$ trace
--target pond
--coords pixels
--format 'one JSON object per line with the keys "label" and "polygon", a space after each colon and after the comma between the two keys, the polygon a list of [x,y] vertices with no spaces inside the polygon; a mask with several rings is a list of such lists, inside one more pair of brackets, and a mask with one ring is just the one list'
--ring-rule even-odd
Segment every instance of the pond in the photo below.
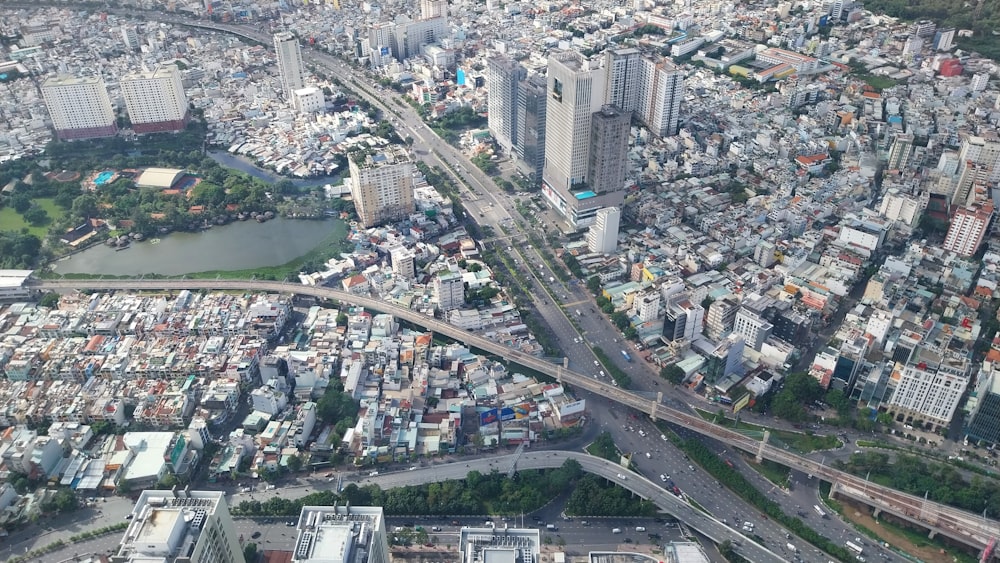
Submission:
{"label": "pond", "polygon": [[147,274],[178,275],[217,270],[227,271],[279,266],[304,255],[332,235],[341,240],[346,234],[347,225],[341,220],[302,220],[278,218],[262,223],[251,221],[237,222],[194,233],[172,233],[164,237],[131,244],[126,250],[120,250],[101,244],[54,263],[55,272],[64,274],[73,273],[119,275],[140,275]]}

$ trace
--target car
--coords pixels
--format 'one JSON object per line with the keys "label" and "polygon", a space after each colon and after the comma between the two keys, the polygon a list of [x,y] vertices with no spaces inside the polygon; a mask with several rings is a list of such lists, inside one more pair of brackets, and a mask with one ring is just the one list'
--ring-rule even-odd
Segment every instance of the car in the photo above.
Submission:
{"label": "car", "polygon": [[261,536],[261,532],[260,531],[256,531],[251,535],[251,539],[256,539],[260,537]]}
{"label": "car", "polygon": [[131,520],[134,516],[134,515],[130,513],[126,515],[125,515],[124,519],[127,520]]}
{"label": "car", "polygon": [[294,521],[288,521],[285,526],[292,527],[296,526],[296,522]]}
{"label": "car", "polygon": [[438,532],[442,531],[442,528],[439,526],[432,526],[431,530],[434,532]]}
{"label": "car", "polygon": [[599,366],[600,365],[598,361],[596,360],[593,361],[593,362],[595,366]]}
{"label": "car", "polygon": [[424,546],[427,547],[434,547],[434,544],[432,543],[425,543]]}
{"label": "car", "polygon": [[668,479],[666,475],[664,474],[660,474],[660,478],[662,482],[666,482]]}
{"label": "car", "polygon": [[646,452],[645,455],[648,458],[646,459],[651,459],[651,454],[650,452]]}

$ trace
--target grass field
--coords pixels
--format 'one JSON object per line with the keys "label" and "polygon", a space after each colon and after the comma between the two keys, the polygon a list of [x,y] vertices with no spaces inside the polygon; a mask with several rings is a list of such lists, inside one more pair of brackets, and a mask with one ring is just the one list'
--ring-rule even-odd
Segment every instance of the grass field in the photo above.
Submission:
{"label": "grass field", "polygon": [[49,223],[41,226],[32,226],[27,223],[20,214],[16,212],[13,208],[7,207],[0,209],[0,230],[5,231],[15,231],[20,232],[23,228],[27,228],[29,233],[44,239],[48,231],[49,224],[60,219],[64,214],[63,209],[56,205],[52,198],[41,198],[34,201],[46,211],[49,217]]}
{"label": "grass field", "polygon": [[780,443],[799,453],[806,454],[814,451],[837,448],[843,445],[835,436],[821,435],[816,435],[808,433],[769,429],[765,427],[740,421],[736,425],[734,420],[730,418],[719,419],[718,414],[701,409],[694,409],[704,419],[739,431],[744,434],[760,440],[765,430],[770,431],[770,436],[776,443]]}

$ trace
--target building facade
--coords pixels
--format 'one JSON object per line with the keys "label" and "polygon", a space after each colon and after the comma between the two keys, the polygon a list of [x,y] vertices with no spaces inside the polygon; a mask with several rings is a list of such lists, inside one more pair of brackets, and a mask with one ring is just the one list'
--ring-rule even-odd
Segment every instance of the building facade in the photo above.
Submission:
{"label": "building facade", "polygon": [[520,171],[537,182],[542,178],[545,161],[546,123],[547,101],[545,78],[538,74],[532,74],[519,83],[517,118],[518,141],[514,146],[514,153],[518,160],[517,165]]}
{"label": "building facade", "polygon": [[182,560],[203,563],[244,563],[243,551],[225,500],[224,492],[175,490],[147,490],[142,492],[132,511],[128,526],[121,542],[111,560],[117,563]]}
{"label": "building facade", "polygon": [[42,85],[42,94],[57,136],[61,140],[87,139],[114,136],[117,132],[116,116],[103,80],[96,78],[74,78],[62,76],[48,79]]}
{"label": "building facade", "polygon": [[299,40],[292,32],[280,32],[273,35],[273,40],[277,58],[278,70],[282,88],[283,98],[291,101],[294,92],[305,87],[304,69]]}
{"label": "building facade", "polygon": [[940,367],[936,369],[925,364],[904,365],[897,363],[890,379],[895,380],[896,386],[887,404],[887,411],[893,415],[897,421],[918,426],[946,427],[951,420],[968,384],[967,374],[954,372]]}
{"label": "building facade", "polygon": [[391,561],[387,536],[386,522],[381,507],[337,505],[333,506],[303,506],[295,529],[296,539],[291,558],[292,563],[325,563],[333,561],[376,563],[387,563]]}
{"label": "building facade", "polygon": [[600,209],[597,213],[595,222],[590,227],[587,238],[588,250],[593,253],[608,254],[614,253],[617,247],[617,242],[620,224],[621,213],[619,208],[614,207]]}
{"label": "building facade", "polygon": [[349,166],[351,174],[351,190],[360,222],[367,228],[402,219],[415,210],[415,205],[413,193],[415,167],[409,155],[403,147],[391,146],[378,153],[368,154],[360,151],[349,156]]}
{"label": "building facade", "polygon": [[504,56],[495,56],[487,59],[488,125],[490,131],[503,153],[512,155],[515,146],[519,143],[518,114],[518,101],[520,89],[520,84],[526,77],[526,70],[516,61]]}
{"label": "building facade", "polygon": [[130,74],[121,79],[120,84],[132,128],[138,134],[169,131],[179,131],[184,129],[189,118],[188,103],[183,87],[181,73],[175,65],[163,65],[152,71]]}
{"label": "building facade", "polygon": [[972,256],[976,252],[987,233],[992,222],[994,211],[992,201],[981,205],[959,209],[954,213],[942,248],[963,256]]}

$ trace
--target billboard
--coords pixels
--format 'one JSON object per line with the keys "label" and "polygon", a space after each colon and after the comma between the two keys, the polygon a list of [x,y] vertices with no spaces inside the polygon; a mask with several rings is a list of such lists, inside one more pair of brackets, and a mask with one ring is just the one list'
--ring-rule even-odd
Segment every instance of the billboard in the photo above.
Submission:
{"label": "billboard", "polygon": [[514,420],[516,417],[514,409],[510,407],[505,407],[500,410],[500,420],[505,421]]}
{"label": "billboard", "polygon": [[734,402],[733,407],[733,412],[737,413],[744,408],[748,406],[751,398],[751,394],[747,393],[739,399]]}
{"label": "billboard", "polygon": [[514,412],[515,419],[521,420],[519,419],[529,418],[531,410],[531,405],[528,403],[522,403],[512,407]]}
{"label": "billboard", "polygon": [[494,408],[480,413],[480,425],[483,426],[496,422],[497,422],[499,414],[498,413],[498,409]]}
{"label": "billboard", "polygon": [[585,411],[586,405],[586,400],[578,400],[576,401],[570,402],[559,405],[558,411],[561,418],[569,417],[581,414]]}

